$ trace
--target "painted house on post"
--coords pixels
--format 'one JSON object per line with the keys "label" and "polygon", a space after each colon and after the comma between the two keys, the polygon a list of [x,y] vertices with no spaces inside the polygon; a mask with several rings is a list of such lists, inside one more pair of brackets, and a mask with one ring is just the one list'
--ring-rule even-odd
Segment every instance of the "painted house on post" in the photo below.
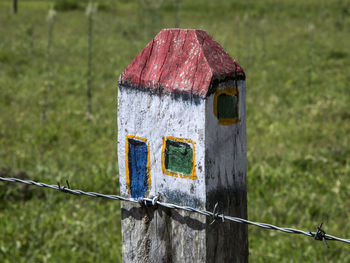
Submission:
{"label": "painted house on post", "polygon": [[[165,29],[158,34],[127,67],[119,78],[118,87],[118,152],[121,196],[136,198],[159,196],[161,201],[211,210],[217,202],[220,213],[246,218],[246,184],[245,75],[238,63],[227,54],[221,46],[202,30]],[[145,252],[150,257],[159,257],[159,262],[177,261],[188,262],[199,261],[236,260],[242,263],[248,252],[246,225],[208,224],[205,216],[182,212],[152,210],[151,214],[132,204],[123,204],[122,211],[123,256],[124,262],[143,261]]]}

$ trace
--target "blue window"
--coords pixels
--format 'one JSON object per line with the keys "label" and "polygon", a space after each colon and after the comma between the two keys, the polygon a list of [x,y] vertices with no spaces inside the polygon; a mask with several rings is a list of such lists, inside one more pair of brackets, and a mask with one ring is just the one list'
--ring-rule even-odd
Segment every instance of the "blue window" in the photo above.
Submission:
{"label": "blue window", "polygon": [[127,184],[129,188],[132,198],[136,198],[145,197],[149,189],[150,183],[150,171],[149,150],[149,146],[147,145],[147,141],[148,140],[131,135],[127,136],[126,149],[126,174]]}

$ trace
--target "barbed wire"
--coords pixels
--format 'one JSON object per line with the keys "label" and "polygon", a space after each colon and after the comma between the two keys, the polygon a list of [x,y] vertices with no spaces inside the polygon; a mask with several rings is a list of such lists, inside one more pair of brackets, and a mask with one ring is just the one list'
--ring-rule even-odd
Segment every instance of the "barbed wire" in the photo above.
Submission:
{"label": "barbed wire", "polygon": [[37,182],[30,180],[24,180],[16,178],[8,178],[0,177],[0,181],[19,183],[41,187],[48,188],[75,195],[83,195],[91,197],[97,197],[129,202],[136,203],[147,206],[160,206],[171,209],[177,209],[196,213],[213,218],[211,224],[217,219],[221,219],[222,222],[227,221],[243,224],[251,225],[265,229],[274,230],[290,234],[299,234],[314,238],[316,240],[324,242],[327,247],[329,247],[326,241],[338,241],[350,244],[350,239],[341,238],[327,234],[325,232],[322,228],[322,222],[317,228],[316,232],[305,231],[297,229],[281,227],[265,223],[251,221],[246,219],[230,216],[225,216],[224,214],[220,214],[216,211],[218,203],[215,204],[213,211],[202,210],[187,206],[183,206],[159,201],[158,196],[151,198],[140,198],[136,200],[132,198],[122,197],[123,196],[105,194],[93,192],[87,192],[77,189],[71,189],[67,180],[67,186],[62,186],[58,183],[57,185],[50,185],[45,183]]}

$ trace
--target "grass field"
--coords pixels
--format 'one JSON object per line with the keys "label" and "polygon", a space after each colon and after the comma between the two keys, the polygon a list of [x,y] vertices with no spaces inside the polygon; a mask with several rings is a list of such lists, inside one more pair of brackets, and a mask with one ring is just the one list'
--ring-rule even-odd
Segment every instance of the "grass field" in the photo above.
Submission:
{"label": "grass field", "polygon": [[[350,239],[350,32],[350,3],[344,0],[308,0],[214,1],[182,0],[180,8],[180,26],[184,28],[202,28],[215,38],[245,69],[247,77],[248,195],[248,219],[312,231],[322,222],[327,233]],[[46,15],[52,2],[19,0],[19,11],[17,15],[12,14],[11,1],[0,0],[0,176],[15,176],[55,184],[68,179],[72,188],[114,194],[119,192],[116,149],[117,127],[116,89],[118,76],[160,28],[174,27],[173,1],[166,0],[159,10],[150,6],[141,8],[136,1],[101,1],[94,21],[93,44],[92,121],[87,121],[86,73],[87,69],[87,22],[84,10],[86,0],[70,6],[58,1],[58,11],[54,24],[51,52],[52,87],[49,91],[46,124],[41,123],[42,100],[45,83],[45,58],[47,35]],[[54,191],[0,183],[0,262],[121,262],[120,203],[61,194]],[[322,242],[316,242],[309,238],[249,227],[250,262],[350,262],[350,245],[329,242],[331,248],[327,249]]]}

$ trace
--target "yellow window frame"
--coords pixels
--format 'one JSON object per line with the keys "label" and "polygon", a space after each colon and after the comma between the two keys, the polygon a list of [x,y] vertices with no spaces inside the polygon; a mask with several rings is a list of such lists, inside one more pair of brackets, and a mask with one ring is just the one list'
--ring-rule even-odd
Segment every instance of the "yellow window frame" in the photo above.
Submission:
{"label": "yellow window frame", "polygon": [[125,147],[125,162],[126,178],[126,182],[128,191],[130,196],[131,196],[130,174],[129,167],[129,143],[128,139],[132,139],[141,141],[147,143],[147,163],[146,167],[147,183],[147,189],[146,196],[148,196],[150,188],[151,188],[151,176],[150,157],[150,143],[146,141],[148,140],[145,138],[140,137],[133,135],[128,135],[126,136]]}
{"label": "yellow window frame", "polygon": [[[214,100],[213,107],[214,115],[218,118],[219,124],[224,125],[231,125],[240,121],[239,116],[239,93],[237,88],[225,88],[227,89],[222,89],[217,91],[214,96]],[[237,104],[235,105],[237,114],[237,117],[235,118],[219,118],[218,115],[218,108],[217,110],[218,102],[218,97],[223,94],[227,94],[225,95],[233,96],[237,95]]]}
{"label": "yellow window frame", "polygon": [[[184,139],[171,136],[166,136],[168,137],[163,137],[162,154],[161,161],[163,174],[175,177],[185,178],[193,180],[196,180],[197,178],[195,164],[195,142],[189,139]],[[165,159],[166,141],[169,140],[179,142],[192,144],[193,155],[192,158],[192,171],[190,175],[177,172],[170,171],[166,169],[165,164]]]}

